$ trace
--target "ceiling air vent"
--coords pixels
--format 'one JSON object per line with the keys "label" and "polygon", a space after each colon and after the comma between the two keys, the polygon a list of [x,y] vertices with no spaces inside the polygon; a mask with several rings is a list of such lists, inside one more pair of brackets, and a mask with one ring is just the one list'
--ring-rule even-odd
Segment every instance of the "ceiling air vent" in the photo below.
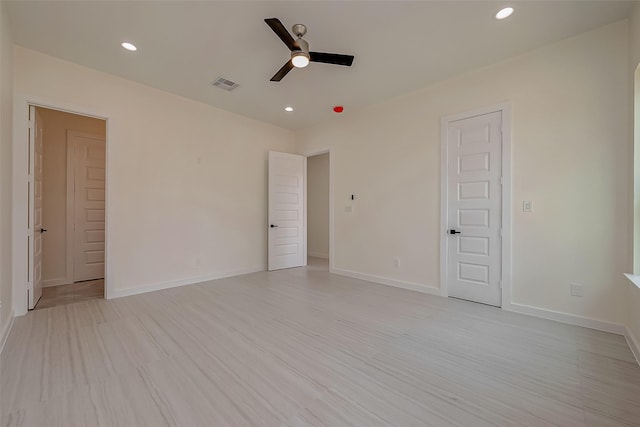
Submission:
{"label": "ceiling air vent", "polygon": [[214,86],[226,91],[231,91],[239,87],[239,84],[229,80],[222,77],[220,77],[211,83]]}

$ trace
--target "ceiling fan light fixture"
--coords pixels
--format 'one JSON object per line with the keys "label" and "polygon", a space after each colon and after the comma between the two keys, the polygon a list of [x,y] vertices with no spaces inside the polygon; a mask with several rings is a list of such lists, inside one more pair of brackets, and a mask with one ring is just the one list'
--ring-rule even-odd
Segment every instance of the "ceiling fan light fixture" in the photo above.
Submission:
{"label": "ceiling fan light fixture", "polygon": [[298,52],[293,52],[291,56],[291,60],[294,67],[299,68],[303,68],[309,65],[309,54],[305,52],[301,51],[296,51]]}

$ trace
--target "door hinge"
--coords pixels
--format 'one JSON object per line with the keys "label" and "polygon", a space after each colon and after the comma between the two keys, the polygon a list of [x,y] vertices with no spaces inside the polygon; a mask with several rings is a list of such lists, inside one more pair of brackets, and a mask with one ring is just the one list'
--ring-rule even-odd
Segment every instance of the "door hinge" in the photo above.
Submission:
{"label": "door hinge", "polygon": [[503,176],[500,176],[500,185],[503,185]]}
{"label": "door hinge", "polygon": [[501,227],[500,231],[500,235],[502,238],[503,234],[503,230]]}
{"label": "door hinge", "polygon": [[499,281],[499,289],[502,289],[502,281]]}

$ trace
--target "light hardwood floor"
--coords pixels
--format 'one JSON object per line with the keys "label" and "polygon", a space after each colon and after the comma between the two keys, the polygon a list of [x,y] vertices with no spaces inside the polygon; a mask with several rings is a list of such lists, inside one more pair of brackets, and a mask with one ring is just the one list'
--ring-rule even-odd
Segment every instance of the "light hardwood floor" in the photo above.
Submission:
{"label": "light hardwood floor", "polygon": [[36,310],[88,300],[103,298],[104,294],[104,279],[93,280],[43,288],[42,296],[36,305],[35,310]]}
{"label": "light hardwood floor", "polygon": [[2,426],[128,426],[344,426],[627,426],[640,425],[640,371],[623,337],[506,312],[486,306],[398,289],[329,274],[325,266],[316,262],[312,267],[246,275],[114,300],[92,300],[34,311],[17,319],[2,355],[0,386]]}

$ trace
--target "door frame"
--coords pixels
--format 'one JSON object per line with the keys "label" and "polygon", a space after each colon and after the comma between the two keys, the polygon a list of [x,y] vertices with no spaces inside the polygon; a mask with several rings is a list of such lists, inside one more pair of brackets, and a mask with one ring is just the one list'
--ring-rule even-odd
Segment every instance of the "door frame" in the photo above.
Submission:
{"label": "door frame", "polygon": [[12,174],[12,298],[14,315],[18,316],[26,314],[28,310],[27,283],[28,260],[27,255],[27,217],[29,210],[27,191],[29,152],[28,148],[29,110],[30,106],[40,107],[105,120],[106,129],[105,138],[105,181],[106,185],[105,200],[105,293],[104,298],[109,299],[112,293],[112,289],[109,258],[110,250],[110,217],[109,213],[110,197],[110,176],[109,165],[110,151],[109,136],[112,130],[112,124],[108,115],[88,107],[74,104],[59,100],[21,94],[14,94],[12,158],[13,169]]}
{"label": "door frame", "polygon": [[[307,158],[328,153],[329,155],[329,237],[329,272],[334,272],[334,154],[330,147],[311,151],[301,154]],[[304,207],[305,229],[304,250],[306,258],[307,250],[307,236],[308,234],[306,229],[308,225],[307,200],[307,181],[305,175]]]}
{"label": "door frame", "polygon": [[[102,135],[94,134],[72,130],[67,130],[66,141],[67,145],[66,160],[66,233],[66,283],[72,283],[74,280],[75,254],[75,232],[74,228],[75,220],[75,149],[74,137],[81,137],[100,140],[104,139]],[[106,196],[106,181],[105,183],[105,198]],[[106,219],[106,205],[105,207],[105,221]],[[105,150],[106,148],[106,139],[105,141]],[[106,230],[105,232],[105,240],[106,238]]]}
{"label": "door frame", "polygon": [[443,117],[441,121],[441,172],[440,176],[441,182],[440,247],[440,282],[441,296],[448,297],[447,283],[448,275],[448,246],[451,239],[447,238],[448,217],[448,126],[450,122],[500,111],[502,115],[502,172],[501,217],[502,223],[501,252],[501,283],[502,309],[511,309],[511,273],[512,269],[511,260],[512,209],[511,192],[512,171],[511,158],[512,123],[511,106],[510,102],[505,102]]}

